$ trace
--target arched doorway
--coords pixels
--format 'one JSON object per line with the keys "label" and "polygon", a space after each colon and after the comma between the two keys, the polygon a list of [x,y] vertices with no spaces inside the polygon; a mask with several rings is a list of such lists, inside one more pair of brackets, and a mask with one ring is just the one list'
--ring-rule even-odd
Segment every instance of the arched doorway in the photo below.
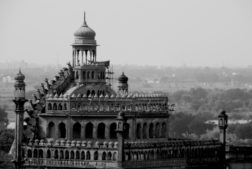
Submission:
{"label": "arched doorway", "polygon": [[47,137],[50,138],[51,138],[55,137],[55,124],[52,122],[51,121],[48,125],[47,133]]}
{"label": "arched doorway", "polygon": [[112,123],[110,126],[110,139],[116,139],[117,138],[116,127],[116,123]]}
{"label": "arched doorway", "polygon": [[76,122],[73,126],[73,137],[74,139],[78,139],[81,138],[81,127],[80,123]]}
{"label": "arched doorway", "polygon": [[90,121],[86,126],[85,131],[85,138],[93,138],[93,125]]}
{"label": "arched doorway", "polygon": [[104,139],[105,137],[105,124],[104,123],[100,123],[98,124],[97,133],[97,138],[100,139]]}
{"label": "arched doorway", "polygon": [[58,129],[59,127],[59,138],[65,138],[66,136],[66,128],[64,123],[62,122],[60,123]]}

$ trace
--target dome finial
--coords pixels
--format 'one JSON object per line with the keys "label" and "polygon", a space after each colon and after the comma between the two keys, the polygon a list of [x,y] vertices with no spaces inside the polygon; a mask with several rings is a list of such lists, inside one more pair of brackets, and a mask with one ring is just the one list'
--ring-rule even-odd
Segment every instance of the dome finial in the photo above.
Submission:
{"label": "dome finial", "polygon": [[84,21],[83,25],[87,25],[86,20],[86,15],[84,10]]}

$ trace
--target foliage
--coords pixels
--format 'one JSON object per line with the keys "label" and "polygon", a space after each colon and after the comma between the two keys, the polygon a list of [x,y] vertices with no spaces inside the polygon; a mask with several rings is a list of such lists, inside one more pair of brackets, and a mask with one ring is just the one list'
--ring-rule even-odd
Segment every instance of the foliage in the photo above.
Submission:
{"label": "foliage", "polygon": [[8,118],[6,110],[6,107],[0,107],[0,131],[6,128],[8,124]]}
{"label": "foliage", "polygon": [[8,155],[9,151],[14,139],[14,130],[10,129],[7,129],[8,122],[7,113],[5,110],[5,108],[1,108],[0,106],[0,125],[1,123],[0,134],[0,169],[9,169],[13,168],[13,164],[12,164],[10,155]]}

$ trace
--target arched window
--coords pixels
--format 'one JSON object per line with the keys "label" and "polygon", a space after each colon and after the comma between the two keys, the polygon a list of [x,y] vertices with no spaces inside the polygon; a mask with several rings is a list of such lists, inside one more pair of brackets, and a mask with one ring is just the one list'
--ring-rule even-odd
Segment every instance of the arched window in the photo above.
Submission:
{"label": "arched window", "polygon": [[141,124],[139,123],[137,124],[136,135],[137,139],[140,139],[141,137]]}
{"label": "arched window", "polygon": [[79,77],[78,71],[76,71],[76,79],[80,78]]}
{"label": "arched window", "polygon": [[106,160],[106,153],[104,151],[102,154],[102,160]]}
{"label": "arched window", "polygon": [[66,136],[66,128],[64,123],[62,122],[60,123],[58,129],[59,127],[59,138],[65,138]]}
{"label": "arched window", "polygon": [[54,154],[54,158],[57,159],[58,159],[58,150],[55,150]]}
{"label": "arched window", "polygon": [[129,137],[130,125],[127,123],[125,123],[125,129],[124,136],[127,140]]}
{"label": "arched window", "polygon": [[43,150],[41,149],[39,149],[39,158],[43,158]]}
{"label": "arched window", "polygon": [[94,153],[94,160],[98,160],[98,152],[96,150]]}
{"label": "arched window", "polygon": [[49,150],[47,150],[47,158],[51,158],[51,151]]}
{"label": "arched window", "polygon": [[112,153],[110,152],[108,152],[107,156],[107,160],[111,160],[112,158]]}
{"label": "arched window", "polygon": [[57,110],[57,104],[55,102],[53,105],[53,110]]}
{"label": "arched window", "polygon": [[158,138],[160,137],[160,124],[158,123],[156,123],[155,132],[155,137]]}
{"label": "arched window", "polygon": [[32,150],[29,149],[27,153],[28,158],[31,158],[32,156]]}
{"label": "arched window", "polygon": [[143,133],[142,131],[143,135],[143,138],[147,138],[147,123],[144,123],[143,128]]}
{"label": "arched window", "polygon": [[116,123],[112,123],[110,126],[110,139],[116,139],[117,138],[116,127]]}
{"label": "arched window", "polygon": [[91,76],[92,79],[94,79],[94,71],[92,71]]}
{"label": "arched window", "polygon": [[113,154],[113,159],[114,161],[117,160],[117,153],[115,151]]}
{"label": "arched window", "polygon": [[81,160],[84,160],[85,158],[85,152],[83,150],[81,153]]}
{"label": "arched window", "polygon": [[62,105],[60,103],[58,106],[58,110],[62,110]]}
{"label": "arched window", "polygon": [[105,124],[103,123],[99,123],[98,125],[97,134],[97,138],[100,139],[104,139],[105,137]]}
{"label": "arched window", "polygon": [[166,136],[166,123],[164,122],[163,121],[162,126],[161,137],[165,138]]}
{"label": "arched window", "polygon": [[37,158],[38,154],[37,156],[37,149],[34,149],[33,153],[33,157],[36,158]]}
{"label": "arched window", "polygon": [[87,75],[87,79],[91,78],[90,77],[90,72],[88,70]]}
{"label": "arched window", "polygon": [[71,159],[74,159],[74,151],[71,151],[70,156]]}
{"label": "arched window", "polygon": [[92,89],[91,95],[94,96],[95,95],[95,91],[93,90]]}
{"label": "arched window", "polygon": [[86,96],[88,97],[90,94],[91,93],[90,90],[87,90],[87,92]]}
{"label": "arched window", "polygon": [[80,159],[80,152],[78,151],[76,151],[76,159]]}
{"label": "arched window", "polygon": [[48,103],[48,110],[52,110],[52,104],[50,103]]}
{"label": "arched window", "polygon": [[87,72],[83,71],[83,79],[86,79],[86,73]]}
{"label": "arched window", "polygon": [[86,126],[85,131],[85,138],[93,138],[93,125],[90,121]]}
{"label": "arched window", "polygon": [[86,160],[90,160],[90,153],[91,152],[87,151],[86,156]]}
{"label": "arched window", "polygon": [[48,125],[47,132],[47,136],[48,138],[52,138],[55,137],[55,126],[53,122],[50,122]]}
{"label": "arched window", "polygon": [[60,159],[63,159],[64,158],[64,154],[63,150],[60,150]]}
{"label": "arched window", "polygon": [[81,127],[80,123],[76,122],[73,126],[73,138],[75,139],[79,139],[81,136]]}
{"label": "arched window", "polygon": [[64,103],[64,110],[67,110],[67,105],[68,104]]}
{"label": "arched window", "polygon": [[153,124],[152,122],[149,126],[149,138],[153,138],[154,128]]}
{"label": "arched window", "polygon": [[67,149],[65,152],[65,159],[69,159],[69,151]]}

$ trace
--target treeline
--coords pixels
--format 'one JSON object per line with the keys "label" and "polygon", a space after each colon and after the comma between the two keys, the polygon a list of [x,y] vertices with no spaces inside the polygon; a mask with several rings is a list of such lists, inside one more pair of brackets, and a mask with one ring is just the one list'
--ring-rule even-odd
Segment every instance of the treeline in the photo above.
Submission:
{"label": "treeline", "polygon": [[[207,139],[218,138],[219,132],[217,124],[218,116],[221,110],[226,110],[229,117],[228,137],[227,137],[230,142],[247,142],[245,143],[251,142],[252,136],[252,127],[252,121],[248,121],[252,118],[252,90],[244,89],[234,89],[224,90],[216,89],[212,90],[200,88],[194,88],[188,91],[178,91],[170,95],[170,102],[176,104],[176,112],[173,113],[170,118],[170,135],[173,137],[186,137],[203,139]],[[239,123],[239,119],[243,121],[243,123]],[[216,123],[213,123],[214,119]]]}

